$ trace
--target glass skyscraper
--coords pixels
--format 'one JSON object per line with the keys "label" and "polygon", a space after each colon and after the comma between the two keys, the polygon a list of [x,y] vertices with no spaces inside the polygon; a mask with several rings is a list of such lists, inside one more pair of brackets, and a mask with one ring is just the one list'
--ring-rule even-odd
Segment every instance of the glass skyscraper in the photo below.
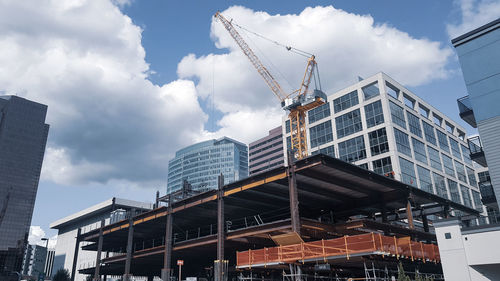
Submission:
{"label": "glass skyscraper", "polygon": [[225,184],[242,179],[248,176],[248,150],[247,145],[224,136],[223,138],[210,140],[191,145],[177,151],[175,157],[169,161],[167,193],[174,192],[182,188],[185,179],[194,189],[216,189],[218,175],[223,174]]}
{"label": "glass skyscraper", "polygon": [[[357,165],[383,175],[389,176],[408,184],[458,203],[483,211],[476,175],[467,143],[465,129],[384,73],[379,73],[328,96],[327,103],[308,112],[306,123],[308,131],[308,148],[311,154],[323,153]],[[290,150],[290,122],[284,117],[283,124],[286,148]]]}
{"label": "glass skyscraper", "polygon": [[27,241],[38,185],[49,127],[45,122],[47,106],[15,96],[0,96],[0,276],[13,272],[20,272],[24,251]]}

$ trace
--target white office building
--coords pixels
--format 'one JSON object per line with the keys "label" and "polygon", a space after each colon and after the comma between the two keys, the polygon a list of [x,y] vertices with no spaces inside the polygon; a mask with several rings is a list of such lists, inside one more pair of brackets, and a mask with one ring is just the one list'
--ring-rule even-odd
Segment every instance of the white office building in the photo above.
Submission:
{"label": "white office building", "polygon": [[[483,211],[476,175],[466,140],[465,129],[384,73],[379,73],[328,96],[327,103],[308,112],[306,119],[308,134],[308,148],[309,154],[323,153],[391,177],[453,201]],[[284,147],[290,150],[290,126],[286,116],[283,120]]]}

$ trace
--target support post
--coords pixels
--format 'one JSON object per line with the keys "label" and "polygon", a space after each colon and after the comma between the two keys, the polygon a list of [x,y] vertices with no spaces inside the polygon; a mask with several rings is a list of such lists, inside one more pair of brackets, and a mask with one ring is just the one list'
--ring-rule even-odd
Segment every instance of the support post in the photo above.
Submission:
{"label": "support post", "polygon": [[288,171],[289,193],[290,208],[291,222],[292,231],[296,233],[300,236],[300,221],[299,206],[297,186],[295,170],[295,165],[292,153],[290,150],[288,153],[288,163],[289,165],[287,171]]}
{"label": "support post", "polygon": [[422,211],[422,220],[424,231],[425,232],[429,232],[429,226],[428,222],[427,215],[423,214],[423,209]]}
{"label": "support post", "polygon": [[161,271],[161,279],[164,281],[169,281],[172,273],[171,263],[172,249],[173,240],[172,239],[173,220],[172,207],[172,198],[169,194],[168,201],[168,206],[167,213],[168,211],[167,217],[165,233],[165,240],[164,263],[163,268]]}
{"label": "support post", "polygon": [[133,234],[134,230],[133,221],[133,217],[135,213],[135,208],[132,208],[130,213],[129,222],[128,236],[127,240],[127,244],[126,251],[127,249],[126,255],[125,268],[123,277],[122,281],[131,281],[130,276],[131,278],[130,271],[131,263],[133,247]]}
{"label": "support post", "polygon": [[78,256],[80,247],[79,248],[80,240],[81,230],[82,229],[78,228],[76,238],[76,240],[74,252],[73,261],[71,275],[71,281],[74,281],[75,279],[76,269]]}
{"label": "support post", "polygon": [[444,218],[449,218],[450,205],[449,207],[449,205],[445,205],[443,208],[443,214]]}
{"label": "support post", "polygon": [[408,198],[407,202],[406,211],[407,215],[408,223],[410,229],[414,229],[413,215],[412,210],[412,206],[410,201]]}
{"label": "support post", "polygon": [[224,177],[222,173],[221,173],[218,178],[217,203],[218,203],[217,212],[217,261],[215,265],[218,267],[216,271],[218,273],[215,277],[215,281],[223,281],[223,275],[224,247],[225,237],[224,204],[224,200],[223,198],[224,194],[223,190],[224,182]]}
{"label": "support post", "polygon": [[385,204],[382,204],[381,208],[381,212],[382,222],[386,223],[388,221],[387,214],[387,210]]}
{"label": "support post", "polygon": [[99,281],[101,280],[100,275],[100,270],[101,258],[103,242],[103,229],[105,224],[105,220],[103,219],[101,222],[99,233],[97,254],[96,259],[96,263],[94,276],[93,280],[95,281]]}

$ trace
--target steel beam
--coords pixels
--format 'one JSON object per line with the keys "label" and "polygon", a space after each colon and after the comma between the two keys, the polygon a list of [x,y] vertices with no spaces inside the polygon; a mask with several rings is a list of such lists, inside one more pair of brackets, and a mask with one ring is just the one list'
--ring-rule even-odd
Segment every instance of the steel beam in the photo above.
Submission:
{"label": "steel beam", "polygon": [[99,232],[99,236],[97,249],[96,262],[95,271],[93,280],[96,281],[97,281],[101,280],[100,275],[100,270],[101,258],[103,242],[103,229],[105,224],[105,220],[103,219],[102,218]]}
{"label": "steel beam", "polygon": [[132,208],[130,213],[127,243],[126,251],[127,249],[125,264],[125,268],[123,277],[122,281],[130,281],[131,279],[130,271],[132,255],[133,247],[133,236],[134,232],[133,217],[135,212],[135,208]]}
{"label": "steel beam", "polygon": [[76,238],[76,240],[74,252],[73,261],[71,275],[71,281],[74,281],[75,279],[76,269],[77,261],[78,257],[80,240],[81,230],[82,229],[78,228]]}
{"label": "steel beam", "polygon": [[161,279],[164,281],[169,281],[170,277],[172,274],[171,262],[172,250],[173,238],[172,240],[173,225],[173,221],[172,204],[171,197],[169,197],[168,204],[168,211],[166,224],[165,235],[164,263],[163,268],[161,271]]}
{"label": "steel beam", "polygon": [[218,273],[215,277],[215,281],[222,281],[223,279],[222,273],[223,269],[224,253],[225,231],[224,210],[224,193],[223,189],[224,183],[224,177],[221,173],[218,178],[217,203],[218,203],[217,208],[217,261],[216,266],[218,266]]}

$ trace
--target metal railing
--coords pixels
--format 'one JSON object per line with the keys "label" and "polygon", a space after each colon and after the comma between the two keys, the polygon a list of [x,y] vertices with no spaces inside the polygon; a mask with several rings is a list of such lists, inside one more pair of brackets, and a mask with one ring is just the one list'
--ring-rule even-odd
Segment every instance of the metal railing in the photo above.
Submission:
{"label": "metal railing", "polygon": [[469,151],[470,149],[471,154],[479,153],[483,152],[483,147],[482,149],[481,141],[479,136],[475,136],[468,139]]}

